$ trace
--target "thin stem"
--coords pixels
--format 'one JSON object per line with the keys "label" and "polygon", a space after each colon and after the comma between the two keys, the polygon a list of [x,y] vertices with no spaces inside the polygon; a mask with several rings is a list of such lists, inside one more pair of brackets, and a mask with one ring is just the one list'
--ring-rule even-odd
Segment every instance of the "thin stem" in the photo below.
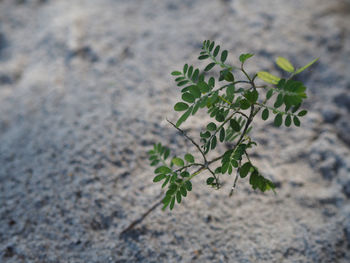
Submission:
{"label": "thin stem", "polygon": [[239,168],[238,166],[234,182],[232,186],[231,190],[229,194],[230,198],[233,194],[233,192],[236,187],[237,182],[239,177],[239,172],[241,165],[241,160],[239,163]]}
{"label": "thin stem", "polygon": [[175,172],[176,173],[188,168],[194,166],[205,166],[203,164],[199,163],[193,163],[189,164],[178,169],[172,172]]}
{"label": "thin stem", "polygon": [[246,71],[244,70],[243,65],[242,63],[241,70],[247,78],[249,81],[249,83],[252,83],[252,80]]}
{"label": "thin stem", "polygon": [[219,95],[218,97],[225,102],[230,105],[231,105],[233,104],[221,96]]}
{"label": "thin stem", "polygon": [[238,69],[238,67],[234,66],[230,66],[220,61],[217,61],[216,59],[206,47],[204,47],[204,51],[205,50],[207,54],[215,64],[219,65],[223,68],[230,69],[228,70]]}
{"label": "thin stem", "polygon": [[247,152],[245,150],[245,154],[246,156],[248,161],[251,163],[250,157],[249,156]]}
{"label": "thin stem", "polygon": [[[282,111],[279,110],[273,107],[268,106],[263,103],[260,103],[256,102],[255,105],[257,105],[261,107],[260,109],[259,107],[259,111],[261,108],[266,108],[281,114],[287,114],[293,116],[297,116],[296,114],[289,112],[289,113]],[[258,111],[255,113],[256,114]]]}
{"label": "thin stem", "polygon": [[207,168],[209,171],[213,176],[215,178],[217,189],[219,189],[220,183],[219,184],[219,179],[215,174],[210,168],[209,165]]}
{"label": "thin stem", "polygon": [[173,123],[167,119],[166,119],[172,126],[182,133],[183,136],[189,140],[190,140],[191,143],[199,150],[203,157],[205,164],[207,163],[207,160],[204,153],[198,144],[191,138],[181,129],[179,128]]}
{"label": "thin stem", "polygon": [[[137,225],[141,223],[147,216],[161,204],[162,204],[162,198],[161,200],[157,202],[140,216],[140,217],[133,221],[125,228],[121,231],[120,236],[124,235],[125,234],[132,229]],[[158,198],[163,194],[161,193],[159,197]]]}

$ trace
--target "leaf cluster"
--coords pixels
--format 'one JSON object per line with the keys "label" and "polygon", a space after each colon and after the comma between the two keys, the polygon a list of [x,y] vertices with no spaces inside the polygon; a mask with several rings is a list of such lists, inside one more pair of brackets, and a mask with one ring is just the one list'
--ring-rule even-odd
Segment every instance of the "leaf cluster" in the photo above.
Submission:
{"label": "leaf cluster", "polygon": [[[209,187],[220,188],[220,176],[226,175],[231,176],[235,170],[236,172],[231,192],[235,189],[238,178],[245,178],[249,176],[249,182],[253,189],[258,189],[263,192],[275,189],[275,185],[268,178],[264,177],[250,159],[249,152],[257,144],[252,139],[249,134],[253,127],[253,119],[261,110],[261,118],[266,121],[273,115],[273,124],[278,127],[283,124],[288,128],[293,122],[295,126],[301,126],[300,118],[307,114],[306,110],[300,109],[303,102],[307,97],[306,88],[302,82],[293,80],[293,77],[312,65],[317,59],[300,68],[296,69],[286,58],[280,57],[276,58],[276,64],[290,75],[287,79],[278,77],[266,71],[261,71],[254,74],[248,74],[245,68],[245,63],[255,55],[250,53],[241,54],[238,58],[239,66],[235,66],[227,63],[228,51],[222,49],[220,45],[216,45],[214,41],[205,40],[198,58],[202,61],[209,60],[202,70],[191,65],[185,64],[182,69],[171,73],[174,77],[181,94],[181,100],[174,105],[174,110],[181,113],[176,123],[168,122],[174,127],[188,140],[192,143],[201,155],[203,160],[196,162],[192,154],[186,153],[183,158],[175,156],[168,160],[171,151],[159,143],[149,152],[151,165],[157,167],[154,171],[155,175],[153,182],[162,182],[162,188],[167,188],[162,202],[164,210],[168,206],[172,210],[176,202],[180,203],[192,188],[191,178],[207,170],[211,176],[205,180]],[[187,135],[180,127],[186,120],[197,113],[200,109],[205,109],[211,121],[205,125],[199,134],[199,143]],[[207,160],[207,154],[215,149],[219,143],[224,144],[229,143],[231,149],[211,160]],[[256,85],[256,77],[268,84],[261,86]],[[235,79],[236,72],[244,73],[244,79]],[[213,167],[211,166],[220,161],[220,165]]]}

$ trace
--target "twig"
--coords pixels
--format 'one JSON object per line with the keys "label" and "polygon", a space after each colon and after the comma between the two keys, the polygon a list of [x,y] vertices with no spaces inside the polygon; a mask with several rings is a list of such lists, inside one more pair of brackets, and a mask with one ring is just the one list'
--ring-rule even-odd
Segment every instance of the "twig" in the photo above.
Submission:
{"label": "twig", "polygon": [[183,136],[189,140],[190,140],[193,145],[195,145],[195,147],[199,150],[202,155],[205,162],[205,164],[207,164],[207,160],[204,153],[198,144],[191,138],[181,129],[179,128],[173,123],[167,119],[166,119],[172,126],[182,133]]}
{"label": "twig", "polygon": [[230,198],[233,194],[234,189],[236,188],[236,184],[238,180],[239,176],[239,172],[241,164],[241,161],[239,164],[239,167],[238,167],[235,179],[230,192],[229,194]]}
{"label": "twig", "polygon": [[135,220],[131,223],[125,228],[124,229],[120,234],[120,236],[124,235],[124,234],[132,229],[137,225],[141,223],[147,216],[161,204],[162,204],[162,200],[160,200],[151,207],[137,219]]}

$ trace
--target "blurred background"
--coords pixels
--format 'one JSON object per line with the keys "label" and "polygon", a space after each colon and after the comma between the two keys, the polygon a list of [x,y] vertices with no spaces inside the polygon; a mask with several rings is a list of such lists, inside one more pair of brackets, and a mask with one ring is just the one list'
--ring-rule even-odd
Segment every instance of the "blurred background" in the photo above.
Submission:
{"label": "blurred background", "polygon": [[[293,1],[259,0],[127,0],[0,0],[0,262],[350,262],[350,2],[345,0],[297,0]],[[146,153],[158,140],[180,155],[187,151],[195,155],[195,150],[165,120],[165,116],[174,121],[179,117],[172,107],[181,97],[170,73],[188,63],[203,68],[206,64],[197,60],[204,39],[214,40],[230,52],[227,62],[237,64],[240,53],[252,52],[256,55],[246,63],[248,72],[266,70],[278,75],[283,73],[273,64],[276,56],[284,56],[299,68],[318,56],[319,62],[298,77],[308,88],[308,99],[304,107],[310,111],[302,120],[302,127],[274,128],[270,122],[257,121],[251,136],[259,142],[252,158],[263,174],[277,184],[277,195],[252,191],[247,180],[239,180],[235,194],[229,199],[228,194],[233,177],[227,176],[227,183],[219,192],[205,186],[206,173],[194,179],[193,190],[183,203],[170,212],[157,209],[131,231],[122,237],[118,233],[159,199],[160,185],[152,183],[154,168],[149,167]],[[198,132],[208,123],[204,113],[188,120],[184,127],[188,133],[198,138]],[[220,146],[217,152],[223,152],[226,146]]]}

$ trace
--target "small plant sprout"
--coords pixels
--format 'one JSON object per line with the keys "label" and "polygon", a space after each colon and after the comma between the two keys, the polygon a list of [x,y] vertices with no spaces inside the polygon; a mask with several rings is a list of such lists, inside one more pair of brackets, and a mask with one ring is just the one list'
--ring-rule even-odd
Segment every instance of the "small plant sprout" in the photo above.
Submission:
{"label": "small plant sprout", "polygon": [[[281,78],[262,70],[256,74],[247,73],[244,66],[247,60],[252,58],[253,54],[248,53],[239,55],[240,66],[233,66],[226,63],[228,53],[213,41],[205,40],[198,60],[210,60],[203,71],[191,65],[185,64],[182,70],[172,72],[177,86],[181,88],[181,100],[175,104],[174,110],[181,113],[176,123],[167,121],[188,140],[201,155],[201,159],[197,161],[191,153],[187,153],[181,158],[177,156],[171,157],[169,148],[157,143],[149,153],[150,166],[155,166],[153,182],[161,184],[161,187],[166,189],[165,195],[160,202],[165,210],[168,206],[172,211],[176,202],[180,204],[193,188],[192,179],[204,171],[208,171],[210,175],[205,181],[208,186],[219,189],[221,185],[219,177],[226,174],[234,175],[230,194],[231,196],[239,178],[249,178],[249,182],[253,189],[258,189],[263,192],[276,189],[274,183],[265,177],[254,164],[249,157],[249,153],[257,144],[249,134],[253,127],[253,118],[258,117],[265,121],[272,120],[276,127],[283,125],[290,127],[291,125],[300,126],[300,118],[307,114],[306,110],[300,109],[303,100],[307,98],[306,88],[302,82],[293,80],[294,76],[314,64],[318,59],[312,61],[303,67],[297,69],[285,58],[279,56],[276,60],[276,65],[289,74],[289,78]],[[212,120],[200,131],[198,142],[189,136],[180,128],[183,123],[197,113],[200,109],[205,109]],[[214,151],[219,143],[225,143],[232,146],[221,155],[210,160],[206,157],[210,151]],[[207,73],[214,69],[220,70],[217,79]],[[268,84],[258,87],[255,82],[257,77]],[[234,74],[240,71],[245,79],[236,79]]]}

